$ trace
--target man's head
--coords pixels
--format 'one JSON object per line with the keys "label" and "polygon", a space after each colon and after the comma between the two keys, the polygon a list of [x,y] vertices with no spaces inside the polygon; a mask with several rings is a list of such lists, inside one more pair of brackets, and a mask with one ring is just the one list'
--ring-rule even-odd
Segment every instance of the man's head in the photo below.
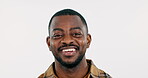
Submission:
{"label": "man's head", "polygon": [[87,24],[85,20],[82,16],[82,15],[75,11],[70,9],[66,9],[62,10],[53,15],[53,16],[50,21],[49,26],[49,37],[47,37],[47,43],[50,50],[53,54],[55,58],[55,62],[57,62],[61,64],[63,66],[70,68],[74,67],[80,63],[82,59],[85,59],[85,54],[86,50],[89,46],[91,41],[91,37],[88,33],[88,31]]}
{"label": "man's head", "polygon": [[87,32],[88,34],[88,30],[87,23],[83,16],[79,13],[71,9],[65,9],[60,11],[59,11],[52,16],[49,23],[48,28],[49,36],[50,34],[50,29],[51,23],[54,17],[58,16],[69,15],[74,15],[79,16],[81,20],[83,23],[84,24],[85,24]]}

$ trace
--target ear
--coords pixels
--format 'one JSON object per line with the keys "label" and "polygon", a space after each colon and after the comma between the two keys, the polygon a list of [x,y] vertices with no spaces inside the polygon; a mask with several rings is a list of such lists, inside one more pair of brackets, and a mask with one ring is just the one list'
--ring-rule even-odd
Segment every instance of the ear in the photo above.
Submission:
{"label": "ear", "polygon": [[46,39],[46,42],[48,46],[49,50],[51,50],[50,45],[50,39],[49,35]]}
{"label": "ear", "polygon": [[87,47],[88,49],[91,42],[91,35],[89,34],[87,34]]}

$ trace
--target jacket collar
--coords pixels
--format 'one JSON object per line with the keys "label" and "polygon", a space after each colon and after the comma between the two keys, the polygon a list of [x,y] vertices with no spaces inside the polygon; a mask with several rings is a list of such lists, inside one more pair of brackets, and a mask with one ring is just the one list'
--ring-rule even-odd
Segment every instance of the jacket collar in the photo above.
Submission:
{"label": "jacket collar", "polygon": [[[95,77],[100,76],[101,72],[103,73],[103,71],[99,69],[95,66],[91,60],[87,59],[87,62],[90,66],[90,70],[89,71],[91,76]],[[49,67],[45,73],[45,77],[58,78],[55,74],[54,71],[55,73],[54,66],[54,61],[50,67]],[[100,73],[99,74],[99,72],[100,72]]]}

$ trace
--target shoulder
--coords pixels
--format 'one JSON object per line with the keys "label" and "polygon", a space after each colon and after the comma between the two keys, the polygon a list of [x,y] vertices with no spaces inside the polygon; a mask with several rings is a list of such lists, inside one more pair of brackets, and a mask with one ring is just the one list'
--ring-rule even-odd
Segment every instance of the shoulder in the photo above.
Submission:
{"label": "shoulder", "polygon": [[109,74],[100,69],[97,68],[91,60],[87,60],[88,64],[90,64],[90,71],[92,78],[112,78]]}
{"label": "shoulder", "polygon": [[45,72],[41,74],[38,78],[42,78],[51,77],[55,76],[53,67],[54,65],[54,61]]}
{"label": "shoulder", "polygon": [[110,75],[102,70],[98,69],[98,70],[102,71],[97,73],[99,73],[99,78],[112,78]]}
{"label": "shoulder", "polygon": [[45,73],[41,74],[38,78],[44,78],[44,74]]}
{"label": "shoulder", "polygon": [[100,69],[96,68],[95,71],[94,69],[92,73],[91,71],[91,76],[94,78],[112,78],[109,74]]}

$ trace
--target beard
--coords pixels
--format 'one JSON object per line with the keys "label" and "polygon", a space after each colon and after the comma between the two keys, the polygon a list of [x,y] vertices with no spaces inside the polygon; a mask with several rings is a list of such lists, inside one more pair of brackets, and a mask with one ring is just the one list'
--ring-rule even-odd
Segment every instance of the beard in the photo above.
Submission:
{"label": "beard", "polygon": [[67,68],[73,68],[77,66],[82,60],[85,54],[86,53],[82,54],[75,60],[75,61],[70,63],[68,62],[63,61],[61,57],[58,57],[54,55],[55,59],[63,66]]}

